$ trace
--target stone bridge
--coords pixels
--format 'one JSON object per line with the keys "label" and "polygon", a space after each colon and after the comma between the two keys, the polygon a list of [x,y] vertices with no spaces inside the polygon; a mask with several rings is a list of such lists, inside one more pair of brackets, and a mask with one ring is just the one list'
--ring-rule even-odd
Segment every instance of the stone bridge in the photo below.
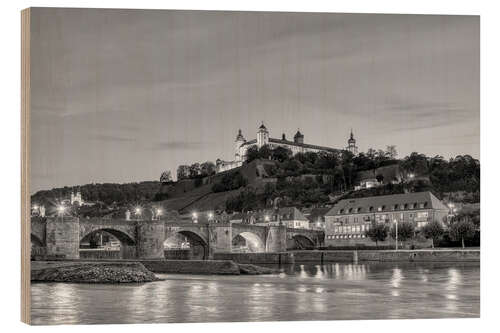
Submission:
{"label": "stone bridge", "polygon": [[183,221],[165,221],[110,219],[95,218],[89,219],[82,219],[71,217],[44,218],[31,218],[31,241],[33,247],[43,247],[48,255],[61,255],[67,258],[79,258],[80,243],[87,241],[94,234],[99,231],[104,231],[116,237],[120,242],[120,252],[122,258],[139,258],[143,259],[164,258],[164,242],[171,237],[182,235],[187,239],[199,258],[207,259],[212,258],[215,252],[237,252],[243,250],[247,252],[283,252],[291,248],[314,248],[324,244],[324,232],[306,229],[293,229],[282,226],[261,226],[245,224],[226,223],[210,224],[195,224]]}

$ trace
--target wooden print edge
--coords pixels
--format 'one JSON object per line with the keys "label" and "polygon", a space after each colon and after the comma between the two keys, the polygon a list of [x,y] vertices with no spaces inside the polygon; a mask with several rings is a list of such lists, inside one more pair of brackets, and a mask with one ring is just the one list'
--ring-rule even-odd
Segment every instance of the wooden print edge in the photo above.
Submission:
{"label": "wooden print edge", "polygon": [[28,8],[21,11],[21,321],[27,324],[31,324],[31,313],[30,272],[30,206],[29,185],[30,165],[29,161],[30,145],[30,107],[31,103],[30,96],[30,29],[31,9]]}

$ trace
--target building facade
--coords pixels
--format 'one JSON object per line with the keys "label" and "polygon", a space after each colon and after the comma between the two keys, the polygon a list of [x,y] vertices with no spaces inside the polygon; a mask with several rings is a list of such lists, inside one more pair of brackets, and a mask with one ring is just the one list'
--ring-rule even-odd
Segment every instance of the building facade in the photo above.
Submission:
{"label": "building facade", "polygon": [[382,223],[391,227],[396,223],[408,222],[412,223],[417,231],[431,221],[437,221],[443,224],[450,209],[430,192],[418,192],[416,193],[411,193],[341,200],[331,208],[329,212],[325,214],[325,244],[330,246],[341,245],[355,245],[360,244],[371,245],[375,243],[365,236],[365,232],[371,227],[372,223]]}
{"label": "building facade", "polygon": [[[243,135],[241,129],[238,130],[235,142],[235,159],[232,161],[225,161],[218,159],[216,162],[216,171],[217,173],[229,170],[241,166],[246,159],[248,149],[253,146],[260,148],[266,144],[271,150],[280,147],[288,148],[293,154],[309,152],[337,152],[340,150],[334,148],[304,143],[304,136],[298,129],[295,134],[292,141],[287,139],[285,134],[283,132],[281,139],[271,138],[269,132],[263,122],[258,129],[255,139],[252,139],[247,141]],[[346,149],[356,154],[359,152],[355,141],[352,130],[348,142],[348,146]]]}

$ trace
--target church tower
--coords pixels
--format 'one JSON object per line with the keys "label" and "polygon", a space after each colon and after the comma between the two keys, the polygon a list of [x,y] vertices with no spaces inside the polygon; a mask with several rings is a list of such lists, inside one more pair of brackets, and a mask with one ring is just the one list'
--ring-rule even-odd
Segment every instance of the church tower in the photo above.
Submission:
{"label": "church tower", "polygon": [[237,161],[238,162],[243,160],[242,152],[241,151],[241,147],[246,141],[242,134],[242,133],[241,129],[239,129],[235,142],[235,161]]}
{"label": "church tower", "polygon": [[296,143],[303,144],[304,142],[304,135],[299,131],[301,130],[297,130],[296,134],[294,136],[294,142]]}
{"label": "church tower", "polygon": [[269,140],[269,133],[263,122],[262,123],[258,130],[257,135],[257,147],[260,148],[265,145],[268,144]]}
{"label": "church tower", "polygon": [[356,145],[356,141],[354,138],[352,128],[351,130],[350,137],[348,140],[348,145],[346,149],[346,150],[350,151],[352,154],[357,155],[358,153],[358,148]]}

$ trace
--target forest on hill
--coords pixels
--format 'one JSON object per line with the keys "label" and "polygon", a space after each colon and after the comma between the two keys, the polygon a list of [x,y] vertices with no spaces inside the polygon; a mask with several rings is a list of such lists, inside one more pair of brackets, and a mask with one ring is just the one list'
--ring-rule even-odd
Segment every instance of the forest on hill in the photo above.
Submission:
{"label": "forest on hill", "polygon": [[[390,146],[386,151],[369,149],[366,153],[361,153],[355,156],[346,150],[333,153],[299,153],[294,155],[287,148],[279,147],[274,149],[264,146],[259,149],[252,147],[248,151],[246,164],[256,160],[274,161],[262,165],[266,177],[277,180],[267,183],[264,188],[258,189],[239,172],[235,172],[222,177],[211,187],[213,193],[242,189],[237,196],[228,198],[225,204],[227,211],[237,211],[252,210],[268,206],[279,201],[280,206],[295,206],[299,207],[320,206],[331,202],[332,198],[340,196],[360,197],[429,190],[441,199],[447,193],[460,193],[466,202],[479,202],[480,182],[480,162],[468,155],[461,155],[448,159],[438,156],[431,157],[415,152],[401,159],[397,159],[397,153],[394,146]],[[57,205],[61,200],[69,199],[72,191],[80,190],[83,200],[97,204],[95,209],[103,210],[107,206],[121,207],[163,200],[168,198],[162,192],[162,181],[146,181],[144,182],[120,184],[106,183],[57,188],[35,193],[32,197],[33,203],[49,206]],[[399,184],[392,184],[390,179],[385,179],[382,186],[353,192],[355,186],[359,183],[358,173],[386,166],[397,166],[404,175],[418,175],[415,179],[404,178]],[[173,186],[177,184],[168,177],[167,185]]]}
{"label": "forest on hill", "polygon": [[[248,152],[248,162],[257,159],[270,159],[276,162],[273,166],[266,166],[266,173],[271,177],[277,178],[277,183],[267,185],[262,193],[250,187],[241,192],[238,196],[227,200],[226,209],[230,211],[239,211],[266,207],[278,200],[281,206],[320,206],[329,202],[329,198],[344,195],[348,197],[362,197],[410,192],[431,191],[441,199],[446,193],[460,192],[470,194],[466,197],[469,202],[479,202],[480,184],[480,162],[468,155],[460,155],[447,160],[440,156],[429,157],[423,154],[415,152],[402,159],[396,159],[397,153],[394,146],[389,146],[386,151],[369,149],[366,153],[361,153],[356,156],[346,150],[335,153],[315,153],[309,152],[292,155],[291,151],[281,147],[273,149],[264,146],[259,149],[252,147]],[[391,165],[396,165],[402,170],[403,180],[397,184],[392,184],[390,179],[386,179],[383,186],[353,192],[355,185],[359,182],[358,173],[366,170],[370,170]]]}
{"label": "forest on hill", "polygon": [[72,192],[80,191],[83,199],[88,202],[97,203],[108,205],[115,203],[119,205],[131,204],[152,201],[159,190],[161,185],[160,181],[143,181],[145,182],[119,184],[113,183],[104,183],[88,184],[79,186],[56,188],[49,190],[44,190],[36,192],[31,198],[32,203],[48,206],[57,204],[62,200],[70,198]]}

